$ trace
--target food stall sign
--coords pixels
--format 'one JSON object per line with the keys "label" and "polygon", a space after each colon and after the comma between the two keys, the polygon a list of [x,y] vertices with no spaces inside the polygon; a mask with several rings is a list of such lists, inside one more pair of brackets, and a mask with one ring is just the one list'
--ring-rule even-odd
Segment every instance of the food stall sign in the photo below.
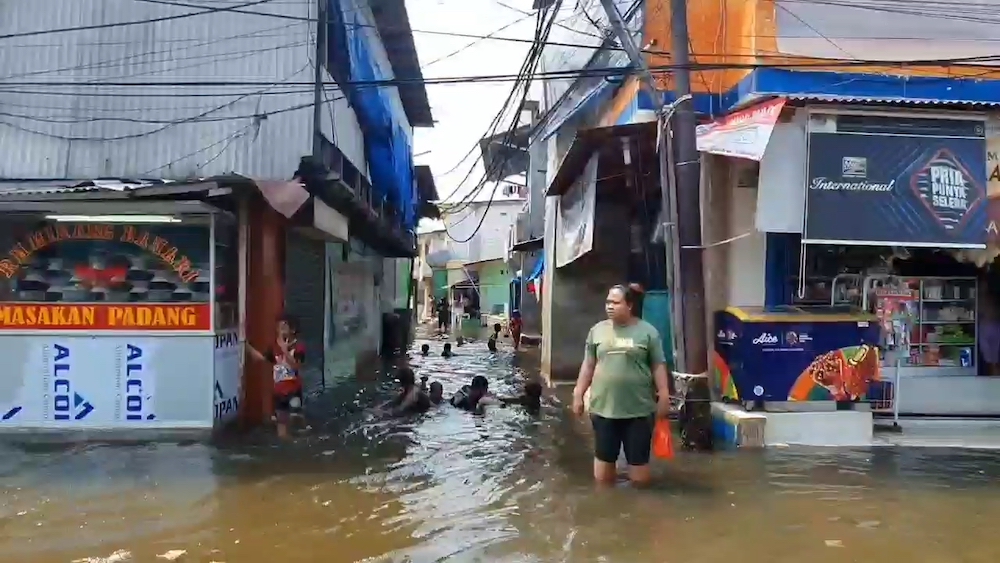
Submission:
{"label": "food stall sign", "polygon": [[177,304],[171,303],[154,304],[108,303],[77,304],[73,303],[0,303],[0,330],[44,330],[77,331],[100,330],[163,331],[203,331],[211,329],[211,306],[206,303]]}
{"label": "food stall sign", "polygon": [[133,245],[153,255],[170,267],[184,283],[188,283],[197,280],[200,273],[189,258],[180,252],[177,246],[171,243],[169,239],[156,235],[145,229],[130,225],[100,224],[87,223],[74,225],[57,224],[44,227],[31,232],[9,249],[6,258],[0,259],[0,274],[9,279],[13,278],[23,266],[27,265],[38,251],[60,242],[93,240],[100,241],[115,241]]}

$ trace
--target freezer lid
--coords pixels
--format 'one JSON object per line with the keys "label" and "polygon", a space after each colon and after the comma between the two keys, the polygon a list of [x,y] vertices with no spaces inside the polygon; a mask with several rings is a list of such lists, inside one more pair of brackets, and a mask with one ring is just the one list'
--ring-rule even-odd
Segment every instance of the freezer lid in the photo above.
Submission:
{"label": "freezer lid", "polygon": [[859,322],[874,322],[878,318],[873,314],[858,311],[845,313],[839,308],[833,308],[811,307],[807,310],[799,307],[785,306],[779,308],[766,310],[762,307],[728,307],[724,310],[742,322],[796,323]]}

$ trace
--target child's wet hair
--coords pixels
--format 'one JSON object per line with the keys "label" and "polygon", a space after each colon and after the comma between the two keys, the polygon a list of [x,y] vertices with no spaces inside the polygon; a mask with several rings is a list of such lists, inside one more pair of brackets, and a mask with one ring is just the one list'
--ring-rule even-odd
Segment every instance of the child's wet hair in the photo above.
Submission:
{"label": "child's wet hair", "polygon": [[488,389],[488,379],[482,375],[473,377],[470,387],[474,389]]}
{"label": "child's wet hair", "polygon": [[430,347],[429,344],[423,344],[421,347],[421,351],[425,351],[423,352],[429,351]]}
{"label": "child's wet hair", "polygon": [[408,367],[402,367],[397,370],[396,374],[396,378],[399,383],[405,387],[409,387],[415,385],[416,381],[415,379],[415,375],[412,369]]}
{"label": "child's wet hair", "polygon": [[446,351],[450,351],[451,349],[451,343],[445,343],[444,346],[444,350]]}
{"label": "child's wet hair", "polygon": [[493,326],[494,332],[499,333],[502,329],[502,327],[500,323],[495,323]]}
{"label": "child's wet hair", "polygon": [[439,391],[443,392],[443,385],[439,381],[435,381],[430,383],[429,387],[430,391],[434,392]]}

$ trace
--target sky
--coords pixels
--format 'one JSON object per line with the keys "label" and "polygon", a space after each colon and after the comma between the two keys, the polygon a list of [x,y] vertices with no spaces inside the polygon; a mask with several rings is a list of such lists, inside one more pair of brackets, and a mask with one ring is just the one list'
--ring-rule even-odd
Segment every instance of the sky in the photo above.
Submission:
{"label": "sky", "polygon": [[[481,75],[517,75],[531,44],[502,41],[482,40],[454,55],[448,56],[475,41],[475,39],[423,34],[417,30],[450,31],[480,35],[487,35],[508,24],[523,20],[496,34],[502,37],[533,39],[535,19],[524,14],[531,9],[532,0],[407,0],[407,9],[424,78]],[[480,154],[477,143],[487,133],[490,123],[504,102],[513,84],[495,83],[431,85],[426,86],[436,127],[415,129],[414,151],[416,164],[429,165],[434,174],[439,196],[445,200],[458,189],[456,196],[461,197],[476,186],[484,170],[475,159]],[[457,169],[448,173],[474,145],[476,150]],[[466,181],[462,181],[474,163],[476,167]]]}

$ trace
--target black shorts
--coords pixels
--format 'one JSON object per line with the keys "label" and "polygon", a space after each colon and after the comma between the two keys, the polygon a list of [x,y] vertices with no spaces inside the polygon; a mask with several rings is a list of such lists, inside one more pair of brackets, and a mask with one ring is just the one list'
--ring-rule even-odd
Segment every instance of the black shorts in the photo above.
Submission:
{"label": "black shorts", "polygon": [[[273,407],[275,412],[292,413],[297,413],[301,412],[303,403],[303,395],[301,391],[288,394],[273,394]],[[294,398],[298,399],[299,407],[292,407],[291,403]]]}
{"label": "black shorts", "polygon": [[596,415],[591,415],[595,439],[595,458],[600,461],[608,463],[616,463],[620,453],[623,448],[628,465],[639,466],[647,465],[650,460],[652,439],[655,422],[652,415],[646,417],[619,419],[606,418]]}

